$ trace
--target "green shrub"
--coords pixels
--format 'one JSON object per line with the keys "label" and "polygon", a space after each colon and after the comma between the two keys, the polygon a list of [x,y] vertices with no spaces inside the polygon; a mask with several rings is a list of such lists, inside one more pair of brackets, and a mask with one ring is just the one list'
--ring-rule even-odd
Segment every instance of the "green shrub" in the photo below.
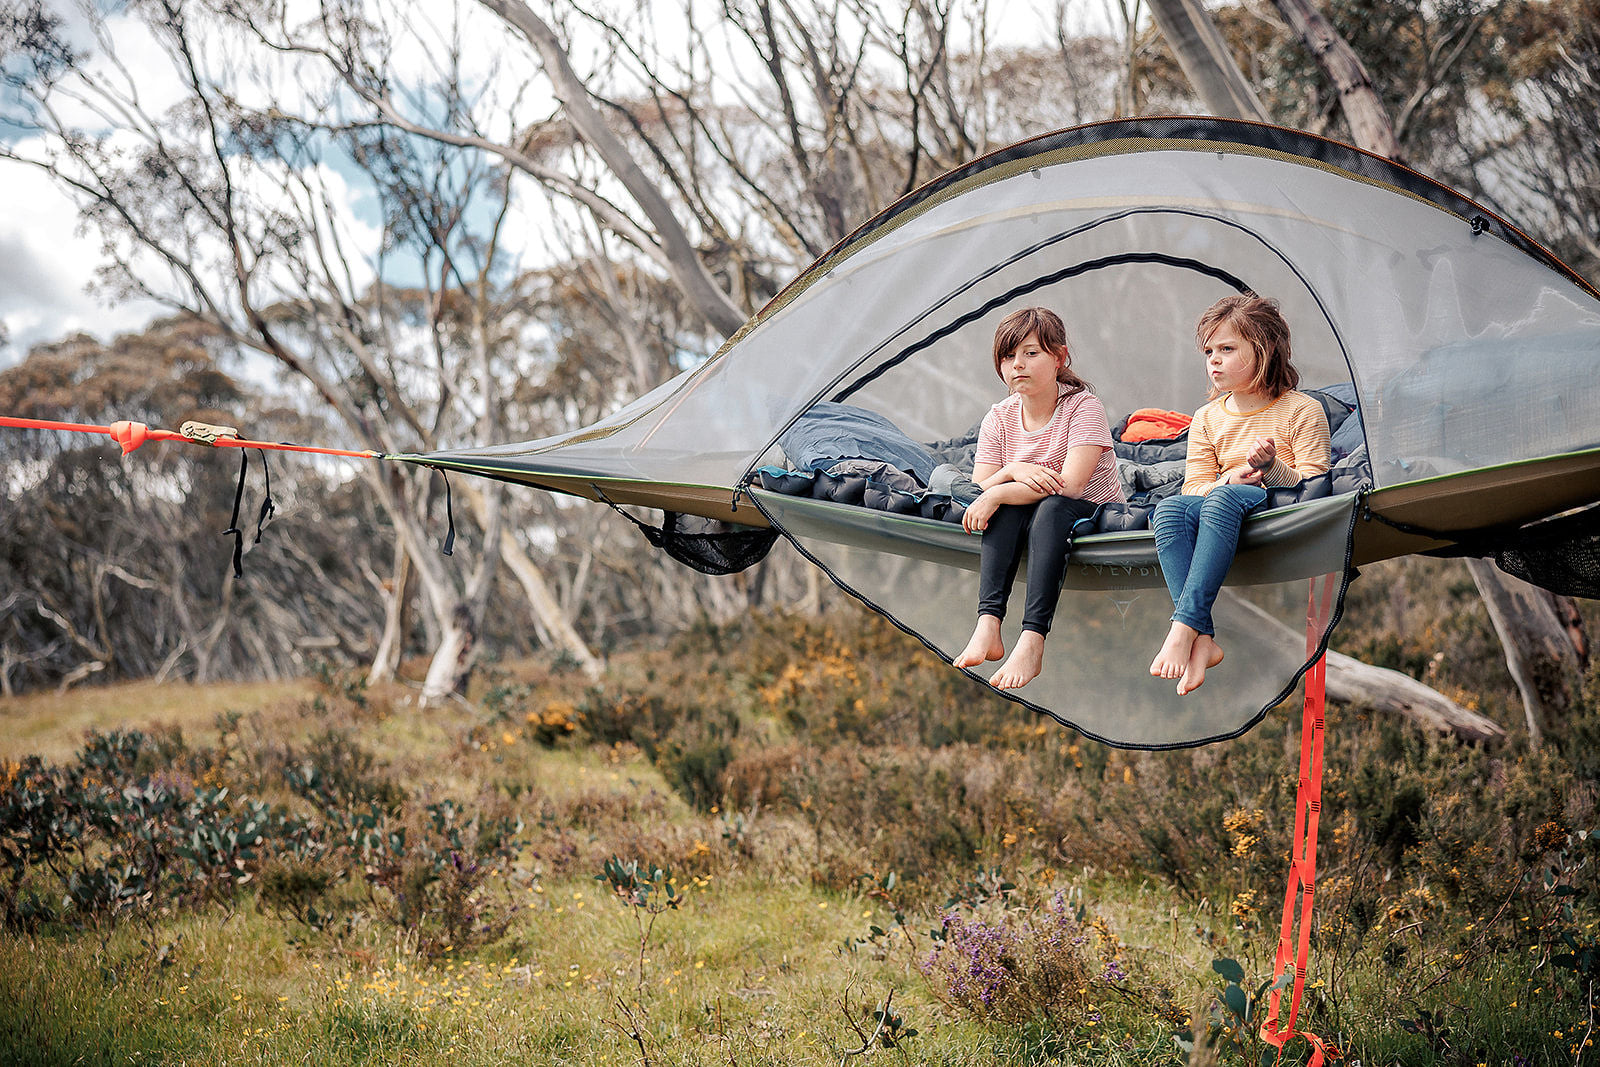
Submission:
{"label": "green shrub", "polygon": [[420,954],[436,955],[452,947],[462,951],[499,941],[520,909],[509,893],[495,893],[495,885],[508,873],[521,820],[503,812],[469,811],[448,800],[426,805],[421,811],[407,811],[402,819],[387,816],[374,808],[355,814],[345,833],[380,917],[403,931]]}
{"label": "green shrub", "polygon": [[344,877],[344,872],[333,869],[320,860],[304,860],[281,855],[264,865],[257,880],[259,900],[263,907],[282,918],[289,918],[318,930],[326,928],[334,918],[335,910],[328,902],[330,891]]}
{"label": "green shrub", "polygon": [[283,779],[292,792],[324,808],[335,805],[358,806],[373,804],[390,813],[399,811],[406,798],[406,791],[393,777],[379,766],[375,757],[356,742],[346,729],[330,728],[301,747],[285,747],[281,757]]}
{"label": "green shrub", "polygon": [[0,856],[6,865],[7,885],[0,899],[6,925],[27,926],[57,913],[39,905],[40,891],[25,886],[29,879],[57,882],[64,907],[58,917],[78,923],[115,919],[169,905],[231,899],[237,887],[250,879],[269,850],[303,843],[311,832],[305,822],[257,799],[232,796],[228,788],[194,783],[185,775],[146,773],[164,757],[163,747],[150,745],[146,736],[136,731],[110,734],[91,733],[75,762],[55,767],[33,757],[16,766],[0,791]]}

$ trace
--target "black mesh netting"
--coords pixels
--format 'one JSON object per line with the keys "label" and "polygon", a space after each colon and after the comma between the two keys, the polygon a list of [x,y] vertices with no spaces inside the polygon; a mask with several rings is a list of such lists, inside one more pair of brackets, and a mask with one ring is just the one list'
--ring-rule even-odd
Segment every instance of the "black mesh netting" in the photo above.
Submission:
{"label": "black mesh netting", "polygon": [[1578,512],[1524,527],[1495,553],[1496,564],[1505,572],[1558,594],[1600,600],[1600,504]]}
{"label": "black mesh netting", "polygon": [[761,561],[770,550],[778,536],[777,530],[739,525],[670,511],[664,513],[662,526],[658,528],[634,520],[649,541],[677,561],[698,571],[712,575],[723,575],[739,572]]}

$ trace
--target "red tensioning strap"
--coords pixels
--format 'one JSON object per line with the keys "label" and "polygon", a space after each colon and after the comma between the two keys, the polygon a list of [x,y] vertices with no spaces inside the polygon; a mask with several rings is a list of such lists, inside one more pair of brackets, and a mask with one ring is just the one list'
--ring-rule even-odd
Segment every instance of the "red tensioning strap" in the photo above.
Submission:
{"label": "red tensioning strap", "polygon": [[[1261,1031],[1262,1038],[1278,1048],[1277,1060],[1281,1061],[1285,1045],[1296,1036],[1306,1039],[1313,1051],[1307,1067],[1321,1067],[1327,1057],[1338,1058],[1338,1049],[1309,1031],[1296,1029],[1307,973],[1312,923],[1318,826],[1320,821],[1325,715],[1325,656],[1319,656],[1304,676],[1304,702],[1294,837],[1274,971],[1274,986],[1292,965],[1293,971],[1287,1022],[1279,1028],[1281,988],[1270,992],[1266,1020]],[[1312,579],[1307,614],[1307,658],[1317,653],[1335,595],[1335,575]]]}
{"label": "red tensioning strap", "polygon": [[124,454],[134,451],[147,441],[187,441],[219,447],[250,448],[360,458],[382,458],[383,453],[367,450],[348,450],[250,440],[229,436],[218,436],[214,440],[200,441],[174,431],[152,428],[143,423],[118,421],[106,426],[0,416],[0,427],[51,430],[105,435],[111,437],[122,447]]}
{"label": "red tensioning strap", "polygon": [[49,429],[73,432],[106,434],[110,435],[110,427],[95,425],[20,418],[16,417],[0,416],[0,426],[15,428],[34,429]]}

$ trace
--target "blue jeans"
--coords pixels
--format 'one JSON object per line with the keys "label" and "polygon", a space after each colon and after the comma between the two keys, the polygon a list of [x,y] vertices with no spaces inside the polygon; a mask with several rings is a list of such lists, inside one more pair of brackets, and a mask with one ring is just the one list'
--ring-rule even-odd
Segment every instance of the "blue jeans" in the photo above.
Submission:
{"label": "blue jeans", "polygon": [[1259,486],[1219,485],[1204,496],[1178,495],[1161,500],[1151,520],[1161,569],[1176,609],[1171,619],[1189,626],[1202,634],[1215,634],[1211,610],[1236,553],[1243,517],[1264,503],[1267,492]]}

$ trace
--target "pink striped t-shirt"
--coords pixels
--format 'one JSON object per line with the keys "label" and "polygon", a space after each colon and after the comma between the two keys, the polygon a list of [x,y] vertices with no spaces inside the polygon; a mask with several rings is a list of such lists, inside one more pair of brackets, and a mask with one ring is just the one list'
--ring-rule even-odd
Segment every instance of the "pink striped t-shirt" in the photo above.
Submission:
{"label": "pink striped t-shirt", "polygon": [[1102,402],[1087,390],[1069,393],[1063,385],[1059,390],[1057,405],[1050,421],[1040,430],[1030,433],[1023,428],[1021,397],[1014,394],[992,407],[980,426],[974,463],[1001,466],[1011,462],[1031,462],[1060,472],[1069,448],[1081,445],[1099,445],[1103,450],[1081,498],[1098,504],[1125,500],[1116,469],[1116,462],[1108,420]]}

